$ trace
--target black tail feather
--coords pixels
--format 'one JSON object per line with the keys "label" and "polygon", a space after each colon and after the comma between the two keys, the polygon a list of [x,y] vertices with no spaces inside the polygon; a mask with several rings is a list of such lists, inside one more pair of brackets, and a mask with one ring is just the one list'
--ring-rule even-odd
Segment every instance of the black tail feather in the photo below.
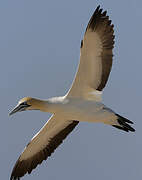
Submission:
{"label": "black tail feather", "polygon": [[135,129],[131,127],[128,123],[133,124],[133,122],[117,114],[115,114],[119,117],[118,118],[117,120],[120,125],[121,126],[117,125],[113,125],[113,127],[123,130],[127,132],[131,131],[132,132],[136,131],[135,130]]}

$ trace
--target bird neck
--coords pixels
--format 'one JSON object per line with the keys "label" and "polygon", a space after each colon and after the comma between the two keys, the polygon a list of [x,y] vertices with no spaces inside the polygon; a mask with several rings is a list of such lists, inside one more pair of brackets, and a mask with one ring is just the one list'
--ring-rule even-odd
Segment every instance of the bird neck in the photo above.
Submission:
{"label": "bird neck", "polygon": [[43,100],[32,98],[32,105],[30,109],[33,110],[31,109],[38,110],[39,110],[43,112],[55,113],[57,110],[60,103],[59,104],[58,100],[55,99],[57,98],[52,98],[45,100]]}
{"label": "bird neck", "polygon": [[48,102],[44,100],[36,99],[35,98],[32,106],[33,109],[35,109],[39,110],[43,112],[47,112],[48,110],[48,106],[49,108],[48,103]]}

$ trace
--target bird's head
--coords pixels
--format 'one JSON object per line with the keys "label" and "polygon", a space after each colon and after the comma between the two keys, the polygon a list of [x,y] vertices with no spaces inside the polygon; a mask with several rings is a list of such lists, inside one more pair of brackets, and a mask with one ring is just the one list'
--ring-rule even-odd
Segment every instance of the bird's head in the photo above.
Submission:
{"label": "bird's head", "polygon": [[23,98],[19,101],[17,105],[9,114],[10,115],[14,114],[14,113],[23,111],[28,110],[40,110],[42,105],[42,101],[34,98],[29,97],[25,97]]}

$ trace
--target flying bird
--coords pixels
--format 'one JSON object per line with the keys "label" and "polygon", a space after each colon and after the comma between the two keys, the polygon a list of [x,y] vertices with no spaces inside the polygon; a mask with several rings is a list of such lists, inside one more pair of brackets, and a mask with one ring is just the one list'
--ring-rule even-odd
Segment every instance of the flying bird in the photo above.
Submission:
{"label": "flying bird", "polygon": [[46,100],[42,100],[34,98],[28,97],[23,98],[19,101],[17,106],[10,112],[10,115],[15,114],[13,113],[29,110],[39,110],[43,112],[48,112],[53,114],[51,118],[47,122],[44,126],[31,140],[22,152],[13,169],[10,180],[18,180],[27,173],[31,173],[33,169],[37,167],[37,165],[42,163],[43,160],[46,160],[63,141],[72,130],[78,125],[80,121],[95,122],[99,122],[107,124],[119,129],[127,132],[131,131],[133,132],[136,130],[129,125],[134,123],[133,122],[123,117],[103,104],[102,102],[102,92],[106,84],[111,70],[113,53],[112,52],[114,45],[114,26],[109,19],[105,11],[103,11],[99,5],[96,9],[89,22],[86,29],[83,40],[81,41],[80,54],[80,60],[79,67],[72,85],[68,92],[65,96],[59,97],[53,97]]}

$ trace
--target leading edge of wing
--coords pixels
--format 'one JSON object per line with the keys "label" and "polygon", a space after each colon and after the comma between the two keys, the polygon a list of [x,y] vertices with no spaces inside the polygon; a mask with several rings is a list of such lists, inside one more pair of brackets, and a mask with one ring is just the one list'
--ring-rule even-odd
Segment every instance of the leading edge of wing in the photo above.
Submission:
{"label": "leading edge of wing", "polygon": [[112,51],[114,46],[114,32],[113,25],[106,14],[108,12],[104,11],[104,13],[100,7],[101,6],[98,6],[95,11],[90,20],[87,26],[84,38],[81,42],[81,52],[80,61],[77,73],[72,85],[68,93],[68,96],[84,97],[88,97],[87,93],[91,93],[95,90],[100,91],[102,91],[106,84],[111,70],[112,64],[112,59],[113,55]]}
{"label": "leading edge of wing", "polygon": [[[41,164],[43,160],[46,160],[63,141],[72,130],[76,127],[79,122],[77,121],[62,121],[62,119],[60,123],[57,119],[57,124],[52,121],[56,121],[56,119],[53,115],[51,118],[45,125],[41,130],[31,141],[26,147],[23,152],[20,156],[15,165],[12,171],[10,180],[18,180],[27,173],[31,174],[32,170],[36,168],[38,164]],[[48,126],[50,126],[51,130],[50,130]],[[41,146],[37,148],[37,146]],[[47,134],[46,132],[47,129]],[[49,134],[48,132],[49,130]]]}

